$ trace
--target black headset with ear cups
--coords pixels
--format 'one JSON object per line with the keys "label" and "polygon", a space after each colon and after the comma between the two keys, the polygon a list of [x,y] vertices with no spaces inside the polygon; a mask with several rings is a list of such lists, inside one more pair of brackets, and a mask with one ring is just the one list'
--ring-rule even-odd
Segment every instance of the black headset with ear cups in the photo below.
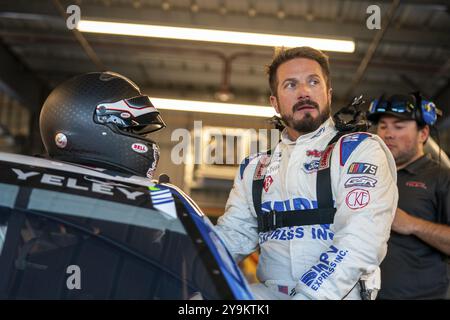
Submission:
{"label": "black headset with ear cups", "polygon": [[421,128],[427,124],[424,119],[424,114],[421,105],[422,101],[424,101],[423,97],[421,96],[420,92],[416,91],[409,94],[414,98],[414,103],[413,116],[416,121]]}
{"label": "black headset with ear cups", "polygon": [[441,110],[439,110],[433,102],[424,99],[420,93],[420,92],[416,91],[409,94],[414,98],[415,107],[413,111],[414,119],[417,121],[418,125],[422,127],[426,125],[432,126],[436,123],[438,114],[440,117],[442,114]]}
{"label": "black headset with ear cups", "polygon": [[419,92],[414,92],[407,95],[399,94],[393,95],[386,99],[384,98],[384,94],[378,99],[374,99],[369,106],[368,115],[369,120],[376,123],[381,114],[391,114],[406,119],[411,119],[416,121],[418,125],[422,127],[426,125],[432,126],[436,123],[438,114],[440,117],[443,113],[436,107],[434,103],[423,98]]}

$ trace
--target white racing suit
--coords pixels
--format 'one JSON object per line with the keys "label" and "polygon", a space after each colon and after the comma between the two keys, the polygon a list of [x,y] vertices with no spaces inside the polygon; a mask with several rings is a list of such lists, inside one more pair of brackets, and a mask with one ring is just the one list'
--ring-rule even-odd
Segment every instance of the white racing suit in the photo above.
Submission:
{"label": "white racing suit", "polygon": [[265,174],[262,195],[262,214],[271,210],[282,211],[311,209],[317,208],[316,177],[321,153],[337,132],[330,118],[320,128],[292,142],[283,131],[281,141],[273,151],[268,165],[261,167],[261,157],[269,157],[262,154],[247,158],[242,162],[226,205],[226,213],[219,218],[216,229],[235,259],[239,260],[259,248],[260,254],[257,275],[261,283],[254,285],[253,290],[256,298],[269,299],[361,299],[359,280],[379,271],[378,267],[385,256],[390,230],[398,200],[398,192],[396,182],[396,165],[390,152],[378,136],[365,133],[357,133],[346,135],[340,138],[333,149],[330,166],[332,190],[336,211],[333,224],[313,225],[280,228],[271,231],[258,233],[257,220],[252,198],[252,187],[254,176]]}

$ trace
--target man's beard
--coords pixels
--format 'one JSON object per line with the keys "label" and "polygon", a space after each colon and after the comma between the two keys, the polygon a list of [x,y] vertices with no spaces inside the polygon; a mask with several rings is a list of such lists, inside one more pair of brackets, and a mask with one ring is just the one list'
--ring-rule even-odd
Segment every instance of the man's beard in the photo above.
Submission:
{"label": "man's beard", "polygon": [[396,154],[393,154],[397,167],[408,163],[409,162],[419,153],[418,148],[415,144],[414,146],[404,151],[400,152]]}
{"label": "man's beard", "polygon": [[[292,114],[286,115],[281,114],[281,117],[287,126],[303,134],[312,132],[318,129],[330,116],[330,107],[329,102],[323,111],[320,111],[319,105],[315,102],[311,100],[307,99],[308,100],[302,100],[295,104],[292,109]],[[313,118],[310,112],[305,113],[302,119],[295,120],[293,117],[296,109],[304,105],[309,105],[314,107],[319,113],[317,117]]]}

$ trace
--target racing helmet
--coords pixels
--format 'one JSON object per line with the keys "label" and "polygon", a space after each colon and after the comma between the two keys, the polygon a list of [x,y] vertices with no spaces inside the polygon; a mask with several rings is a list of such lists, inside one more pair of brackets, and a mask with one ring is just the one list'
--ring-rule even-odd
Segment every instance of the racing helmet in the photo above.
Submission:
{"label": "racing helmet", "polygon": [[49,156],[54,159],[86,165],[90,165],[152,178],[159,158],[159,149],[156,143],[148,137],[150,133],[160,130],[166,126],[158,111],[151,102],[149,97],[141,94],[140,89],[130,80],[119,74],[111,72],[93,72],[80,75],[63,82],[52,91],[44,103],[40,115],[40,133],[46,150]]}

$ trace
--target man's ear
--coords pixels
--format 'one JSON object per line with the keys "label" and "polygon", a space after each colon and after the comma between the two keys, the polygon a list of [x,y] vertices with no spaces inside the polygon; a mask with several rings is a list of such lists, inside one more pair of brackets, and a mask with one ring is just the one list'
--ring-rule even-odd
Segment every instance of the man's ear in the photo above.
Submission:
{"label": "man's ear", "polygon": [[332,100],[332,89],[331,86],[328,90],[328,100],[331,108]]}
{"label": "man's ear", "polygon": [[429,136],[430,132],[430,128],[427,124],[425,127],[419,130],[419,142],[422,143],[422,144],[426,142]]}
{"label": "man's ear", "polygon": [[279,115],[280,113],[280,112],[278,104],[277,97],[272,95],[270,97],[270,102],[272,106]]}

